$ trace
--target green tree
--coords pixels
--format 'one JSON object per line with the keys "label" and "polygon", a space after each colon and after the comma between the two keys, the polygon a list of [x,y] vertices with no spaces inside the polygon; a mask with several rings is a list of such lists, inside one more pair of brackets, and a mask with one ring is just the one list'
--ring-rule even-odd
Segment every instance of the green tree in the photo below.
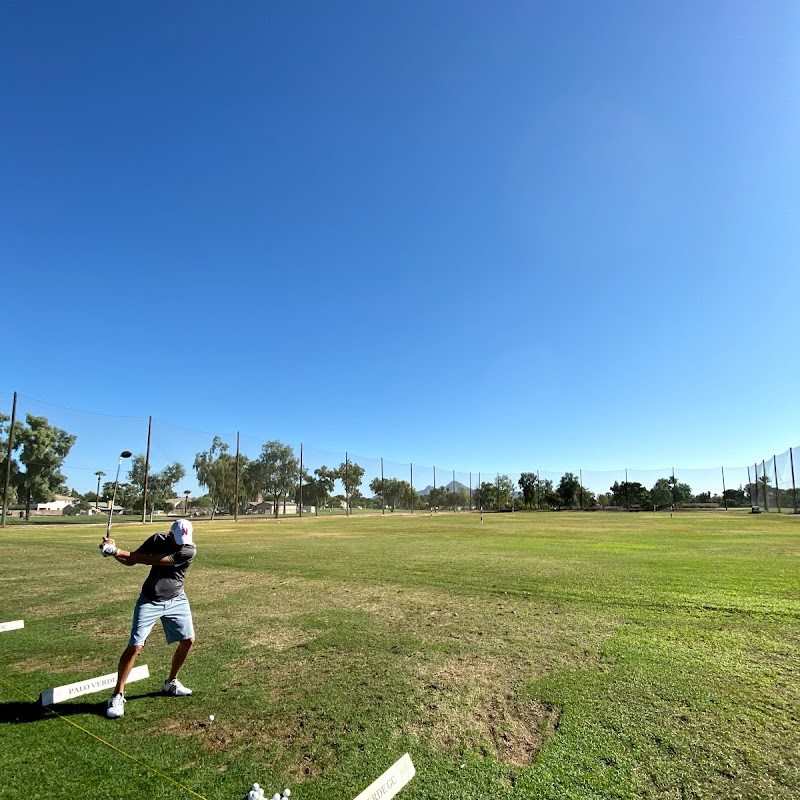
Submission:
{"label": "green tree", "polygon": [[384,478],[376,477],[370,482],[369,487],[376,501],[376,507],[381,508],[384,506],[389,507],[391,511],[395,511],[398,505],[410,505],[411,499],[411,487],[408,482],[394,478]]}
{"label": "green tree", "polygon": [[[393,478],[384,479],[382,490],[383,488],[383,493],[382,502],[393,511],[398,507],[411,507],[412,499],[415,495],[409,482]],[[377,478],[370,482],[370,487],[374,494],[379,497],[381,496],[381,479]]]}
{"label": "green tree", "polygon": [[390,487],[392,479],[387,479],[377,476],[369,482],[369,487],[373,494],[373,497],[377,498],[381,507],[390,505],[388,498],[391,493]]}
{"label": "green tree", "polygon": [[47,418],[28,414],[19,435],[20,446],[19,461],[24,470],[20,470],[16,477],[17,488],[26,505],[26,519],[29,519],[31,502],[46,502],[53,499],[57,490],[65,483],[65,477],[59,470],[76,440],[76,436],[49,424]]}
{"label": "green tree", "polygon": [[334,489],[337,474],[335,469],[330,469],[325,464],[314,470],[313,487],[316,513],[318,514],[318,510],[320,506],[325,508]]}
{"label": "green tree", "polygon": [[248,473],[253,486],[261,495],[271,497],[273,501],[273,516],[278,517],[279,504],[283,499],[285,511],[286,497],[292,495],[299,478],[299,462],[295,455],[292,447],[276,440],[264,443],[259,458],[252,461],[248,464]]}
{"label": "green tree", "polygon": [[547,498],[550,494],[554,492],[553,481],[548,478],[541,478],[540,476],[539,481],[537,495],[537,502],[540,509],[548,505]]}
{"label": "green tree", "polygon": [[628,508],[636,506],[647,507],[650,505],[650,492],[639,482],[616,482],[610,488],[612,499],[612,505]]}
{"label": "green tree", "polygon": [[453,491],[448,491],[446,494],[445,503],[447,507],[455,510],[469,506],[469,492],[465,487],[461,487]]}
{"label": "green tree", "polygon": [[194,462],[194,467],[199,485],[207,489],[211,499],[212,519],[219,508],[229,511],[234,508],[236,495],[236,456],[229,453],[229,445],[223,442],[220,437],[214,436],[209,451],[197,453]]}
{"label": "green tree", "polygon": [[723,502],[727,501],[728,505],[732,507],[741,506],[745,506],[749,504],[749,490],[741,485],[736,489],[726,489],[723,496]]}
{"label": "green tree", "polygon": [[559,492],[556,491],[549,487],[544,493],[544,497],[543,497],[545,505],[550,508],[559,509],[563,506],[563,499]]}
{"label": "green tree", "polygon": [[501,474],[497,476],[494,482],[483,481],[478,489],[474,490],[473,501],[475,505],[484,509],[499,509],[504,507],[509,508],[512,503],[512,496],[514,489],[514,484],[510,478],[506,475]]}
{"label": "green tree", "polygon": [[612,505],[612,496],[610,492],[598,494],[596,500],[598,504],[602,507],[606,507]]}
{"label": "green tree", "polygon": [[304,467],[302,474],[302,488],[299,483],[295,490],[295,500],[298,505],[308,506],[313,504],[316,516],[318,516],[320,506],[324,507],[334,486],[335,478],[328,476],[329,470],[324,466],[317,469],[312,476]]}
{"label": "green tree", "polygon": [[492,483],[484,481],[477,487],[473,490],[473,502],[478,509],[490,508],[494,505],[496,508],[496,487]]}
{"label": "green tree", "polygon": [[512,505],[512,500],[514,488],[514,484],[508,475],[501,474],[495,479],[497,508],[510,508]]}
{"label": "green tree", "polygon": [[[9,506],[17,503],[17,487],[19,483],[19,465],[13,454],[18,449],[22,427],[20,421],[15,421],[12,446],[8,500]],[[10,417],[0,413],[0,479],[5,485],[5,479],[8,466],[8,448],[10,432]]]}
{"label": "green tree", "polygon": [[672,487],[668,478],[659,478],[650,491],[650,501],[653,506],[657,508],[669,508],[673,506],[674,501]]}
{"label": "green tree", "polygon": [[356,463],[347,460],[340,464],[336,471],[337,477],[344,487],[345,491],[348,514],[352,508],[354,502],[361,496],[360,491],[361,484],[365,469]]}
{"label": "green tree", "polygon": [[689,484],[683,483],[673,476],[667,479],[672,488],[673,496],[673,502],[676,506],[692,502],[693,496],[692,490]]}
{"label": "green tree", "polygon": [[[150,511],[151,515],[156,509],[162,508],[166,510],[167,503],[177,495],[176,484],[185,477],[185,469],[178,461],[168,465],[158,472],[150,472],[147,478],[147,508],[144,507],[144,495],[146,459],[144,454],[138,454],[132,458],[128,475],[129,483],[121,493],[122,486],[118,487],[117,502],[127,508],[141,506],[145,515]],[[110,502],[113,494],[113,483],[103,485],[111,488],[107,495]]]}
{"label": "green tree", "polygon": [[402,504],[404,500],[410,502],[410,483],[393,478],[382,479],[377,477],[370,482],[369,487],[377,501],[377,507],[382,508],[385,506],[390,508],[394,512],[398,504]]}
{"label": "green tree", "polygon": [[581,489],[580,481],[573,473],[567,472],[562,477],[559,483],[557,490],[563,501],[563,505],[569,508],[577,505],[580,500],[579,494]]}
{"label": "green tree", "polygon": [[523,494],[523,501],[529,508],[534,505],[536,497],[536,491],[538,483],[538,477],[536,473],[530,472],[522,472],[519,477],[518,484]]}
{"label": "green tree", "polygon": [[447,491],[445,487],[434,487],[429,490],[427,497],[427,504],[430,510],[441,508],[445,506],[447,501]]}
{"label": "green tree", "polygon": [[[116,505],[121,506],[124,508],[133,509],[142,505],[142,490],[130,482],[120,482],[117,487],[116,498]],[[101,498],[105,498],[108,504],[111,504],[114,493],[114,481],[103,483],[101,491]]]}

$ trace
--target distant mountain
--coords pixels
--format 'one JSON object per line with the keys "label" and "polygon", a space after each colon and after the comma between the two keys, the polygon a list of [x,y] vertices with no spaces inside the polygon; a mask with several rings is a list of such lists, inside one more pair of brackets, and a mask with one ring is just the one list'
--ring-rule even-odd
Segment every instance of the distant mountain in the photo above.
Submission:
{"label": "distant mountain", "polygon": [[[436,487],[439,488],[444,488],[449,492],[453,493],[462,490],[469,492],[469,487],[457,481],[451,481],[443,487]],[[418,494],[422,496],[428,496],[434,487],[431,485],[427,485],[424,490],[419,490]]]}

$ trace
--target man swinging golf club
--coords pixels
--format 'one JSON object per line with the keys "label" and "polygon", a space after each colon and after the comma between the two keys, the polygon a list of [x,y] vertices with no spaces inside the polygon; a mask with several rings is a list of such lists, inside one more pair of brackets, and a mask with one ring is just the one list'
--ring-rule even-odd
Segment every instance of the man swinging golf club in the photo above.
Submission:
{"label": "man swinging golf club", "polygon": [[155,623],[160,619],[169,645],[177,642],[168,679],[163,684],[163,693],[177,697],[192,695],[191,691],[178,680],[177,676],[195,642],[193,622],[188,599],[184,591],[185,575],[196,553],[196,548],[192,540],[192,524],[188,520],[179,519],[172,523],[169,533],[156,533],[143,542],[135,552],[129,552],[116,547],[114,540],[107,535],[100,546],[103,557],[112,556],[124,566],[143,564],[152,566],[134,608],[132,630],[128,645],[119,661],[117,683],[113,694],[108,702],[106,714],[110,719],[124,716],[124,687],[135,661]]}

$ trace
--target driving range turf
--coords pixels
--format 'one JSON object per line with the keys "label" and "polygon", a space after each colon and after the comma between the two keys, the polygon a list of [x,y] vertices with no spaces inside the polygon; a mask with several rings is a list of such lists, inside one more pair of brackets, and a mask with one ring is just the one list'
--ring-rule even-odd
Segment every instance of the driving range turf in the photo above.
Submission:
{"label": "driving range turf", "polygon": [[[721,512],[675,514],[539,513],[463,514],[228,521],[196,524],[198,556],[186,579],[199,640],[180,677],[195,693],[189,698],[168,698],[158,693],[172,654],[157,626],[137,663],[149,665],[150,679],[128,685],[125,718],[113,721],[103,717],[108,692],[83,696],[44,711],[35,701],[42,690],[113,672],[128,635],[132,608],[147,567],[125,568],[97,551],[104,525],[7,528],[0,533],[0,622],[24,618],[25,628],[0,635],[0,798],[146,799],[197,798],[239,800],[255,780],[271,794],[289,786],[293,800],[352,799],[407,751],[418,772],[400,798],[501,798],[798,798],[800,792],[800,516]],[[160,525],[125,524],[112,531],[120,546],[133,549]]]}

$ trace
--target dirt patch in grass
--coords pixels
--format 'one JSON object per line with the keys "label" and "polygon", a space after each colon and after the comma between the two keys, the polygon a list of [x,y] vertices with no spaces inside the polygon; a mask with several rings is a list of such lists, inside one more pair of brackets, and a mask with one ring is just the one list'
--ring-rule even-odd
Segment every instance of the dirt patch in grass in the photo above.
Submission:
{"label": "dirt patch in grass", "polygon": [[299,783],[319,777],[323,771],[323,765],[317,762],[312,754],[308,753],[304,753],[294,762],[287,765],[286,770],[287,776],[295,780]]}
{"label": "dirt patch in grass", "polygon": [[452,750],[468,747],[489,752],[500,761],[517,766],[529,765],[534,761],[546,739],[556,730],[561,712],[548,704],[535,700],[520,702],[515,698],[514,690],[535,675],[531,665],[518,660],[488,660],[462,655],[446,659],[438,668],[418,675],[424,682],[428,700],[411,727],[412,734],[428,740],[439,749]]}
{"label": "dirt patch in grass", "polygon": [[557,729],[562,710],[540,701],[530,701],[519,704],[513,697],[508,696],[503,698],[491,698],[476,709],[475,718],[482,741],[489,744],[496,758],[501,761],[517,766],[530,765],[535,759],[547,738]]}
{"label": "dirt patch in grass", "polygon": [[94,640],[115,640],[120,642],[122,648],[127,637],[129,632],[127,628],[113,626],[109,627],[107,621],[99,621],[96,619],[88,619],[69,623],[69,628],[72,630],[89,632]]}
{"label": "dirt patch in grass", "polygon": [[249,641],[250,647],[268,647],[278,652],[283,652],[313,641],[314,635],[306,631],[291,627],[277,627],[259,630]]}
{"label": "dirt patch in grass", "polygon": [[217,752],[224,752],[229,749],[237,736],[241,739],[241,731],[233,731],[223,723],[215,722],[198,722],[180,718],[170,718],[159,721],[157,728],[153,730],[154,735],[168,734],[183,738],[193,738],[207,748]]}
{"label": "dirt patch in grass", "polygon": [[[219,609],[213,615],[204,610],[207,638],[232,637],[248,646],[243,658],[229,660],[222,685],[264,692],[264,719],[251,721],[246,733],[249,746],[275,751],[288,775],[300,782],[316,778],[338,761],[337,743],[343,738],[366,736],[383,708],[407,708],[407,714],[391,714],[400,733],[418,738],[443,751],[457,752],[468,748],[513,766],[530,765],[558,725],[560,710],[525,694],[525,687],[555,668],[598,666],[603,644],[619,625],[617,620],[519,594],[460,596],[441,591],[359,581],[322,581],[291,578],[272,578],[259,584],[258,598],[244,615]],[[200,581],[191,598],[202,603],[242,586],[235,571],[224,570]],[[215,742],[197,725],[184,725],[175,733]],[[242,736],[242,731],[218,729],[219,741]]]}

